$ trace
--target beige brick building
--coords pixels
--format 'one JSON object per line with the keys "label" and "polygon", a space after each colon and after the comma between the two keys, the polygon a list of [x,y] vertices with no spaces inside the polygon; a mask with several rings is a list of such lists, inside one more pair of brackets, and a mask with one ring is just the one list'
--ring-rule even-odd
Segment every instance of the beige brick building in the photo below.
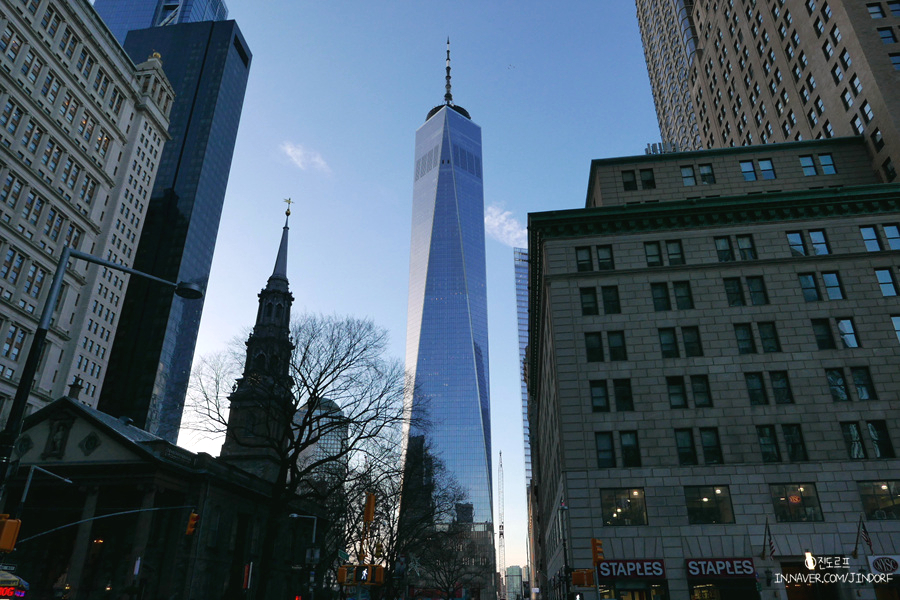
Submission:
{"label": "beige brick building", "polygon": [[[62,248],[66,245],[130,267],[156,173],[160,150],[167,138],[168,119],[173,93],[157,56],[135,67],[86,0],[7,0],[0,3],[0,345],[0,401],[12,398]],[[95,406],[117,324],[117,315],[128,275],[72,260],[67,275],[30,400],[37,406],[61,396],[76,375],[84,380],[83,401]]]}
{"label": "beige brick building", "polygon": [[681,149],[713,148],[858,135],[865,137],[872,167],[881,181],[894,181],[900,152],[900,0],[854,2],[843,0],[706,0],[692,3],[681,0],[637,0],[636,5],[663,141],[678,143]]}
{"label": "beige brick building", "polygon": [[[591,538],[602,539],[605,555],[600,583],[602,598],[714,600],[897,597],[898,587],[867,584],[786,585],[785,576],[806,573],[803,554],[841,558],[833,573],[872,573],[872,556],[900,556],[900,403],[900,185],[876,183],[862,137],[840,139],[592,161],[587,208],[529,214],[530,286],[528,375],[538,584],[545,600],[563,597],[563,569],[591,567]],[[861,517],[873,543],[872,551],[857,535]],[[590,599],[594,589],[578,589]]]}

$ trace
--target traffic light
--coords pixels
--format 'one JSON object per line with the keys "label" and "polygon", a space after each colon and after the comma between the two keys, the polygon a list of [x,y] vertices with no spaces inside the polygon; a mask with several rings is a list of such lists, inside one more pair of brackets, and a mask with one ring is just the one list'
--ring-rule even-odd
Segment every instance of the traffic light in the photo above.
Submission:
{"label": "traffic light", "polygon": [[602,541],[593,537],[591,541],[592,551],[592,559],[595,566],[600,562],[604,560],[604,554]]}
{"label": "traffic light", "polygon": [[364,511],[364,521],[370,523],[374,521],[375,507],[375,493],[368,492],[366,497],[366,501]]}
{"label": "traffic light", "polygon": [[594,584],[594,573],[593,569],[577,569],[572,572],[572,585],[576,587],[592,587]]}
{"label": "traffic light", "polygon": [[370,579],[372,575],[372,566],[370,565],[364,564],[356,566],[355,571],[355,575],[354,579],[356,583],[366,584],[370,583]]}
{"label": "traffic light", "polygon": [[17,519],[9,519],[9,514],[0,514],[0,552],[12,552],[15,548],[21,525],[21,520]]}
{"label": "traffic light", "polygon": [[344,565],[339,567],[337,576],[337,580],[340,585],[351,584],[353,583],[354,571],[355,567],[352,565]]}
{"label": "traffic light", "polygon": [[192,535],[194,534],[199,522],[199,515],[195,512],[191,512],[186,526],[185,535]]}

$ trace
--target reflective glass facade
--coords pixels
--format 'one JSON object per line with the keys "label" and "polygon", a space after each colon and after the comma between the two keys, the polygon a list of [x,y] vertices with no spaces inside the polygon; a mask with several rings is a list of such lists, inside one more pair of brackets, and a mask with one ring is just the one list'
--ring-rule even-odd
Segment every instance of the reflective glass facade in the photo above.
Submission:
{"label": "reflective glass facade", "polygon": [[532,473],[530,435],[528,421],[528,399],[527,386],[525,378],[525,364],[526,350],[528,343],[528,278],[529,274],[528,257],[528,250],[524,248],[514,248],[514,269],[516,297],[520,376],[520,385],[522,404],[523,434],[524,442],[524,461],[526,488],[531,485]]}
{"label": "reflective glass facade", "polygon": [[[170,115],[170,139],[161,153],[159,170],[147,207],[147,215],[135,258],[135,268],[172,281],[193,281],[205,286],[209,275],[250,65],[251,56],[235,21],[180,24],[129,32],[124,48],[133,59],[160,52],[164,70],[174,86],[176,97]],[[98,408],[110,414],[132,418],[135,425],[175,443],[177,438],[203,304],[202,300],[189,302],[172,302],[172,291],[145,280],[132,278],[122,307],[121,318]]]}
{"label": "reflective glass facade", "polygon": [[227,19],[228,10],[223,0],[95,0],[94,8],[120,43],[124,45],[126,37],[129,31],[164,25],[210,21],[223,21]]}
{"label": "reflective glass facade", "polygon": [[445,464],[447,471],[466,490],[474,523],[492,523],[491,459],[484,217],[481,153],[481,129],[457,107],[445,106],[432,113],[416,135],[406,362],[416,386],[410,409],[415,417],[425,416],[430,423],[426,431],[410,430],[410,436],[425,436],[430,450]]}

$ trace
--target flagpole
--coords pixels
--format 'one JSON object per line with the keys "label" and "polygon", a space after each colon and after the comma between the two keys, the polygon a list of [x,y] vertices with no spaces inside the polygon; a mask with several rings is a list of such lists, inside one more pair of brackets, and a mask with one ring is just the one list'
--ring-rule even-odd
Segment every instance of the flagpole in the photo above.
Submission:
{"label": "flagpole", "polygon": [[862,522],[862,517],[860,516],[858,523],[857,533],[854,548],[851,555],[854,559],[858,558],[858,546],[861,528]]}
{"label": "flagpole", "polygon": [[769,535],[769,525],[768,518],[767,516],[765,525],[764,536],[762,546],[762,551],[760,555],[760,559],[765,560],[766,558],[766,546]]}

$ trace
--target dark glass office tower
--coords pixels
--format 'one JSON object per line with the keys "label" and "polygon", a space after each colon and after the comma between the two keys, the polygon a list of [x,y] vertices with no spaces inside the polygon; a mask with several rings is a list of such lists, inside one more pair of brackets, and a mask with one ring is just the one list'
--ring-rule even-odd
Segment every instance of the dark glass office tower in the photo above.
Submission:
{"label": "dark glass office tower", "polygon": [[223,0],[95,0],[94,8],[120,43],[124,44],[127,35],[130,31],[163,25],[209,21],[223,21],[227,19],[228,10]]}
{"label": "dark glass office tower", "polygon": [[414,378],[415,390],[410,409],[414,417],[426,416],[430,426],[421,432],[411,427],[409,439],[425,437],[427,449],[444,463],[447,472],[466,490],[468,508],[457,513],[457,519],[481,524],[492,524],[491,454],[485,250],[481,132],[464,108],[454,105],[450,94],[448,53],[446,104],[433,108],[416,134],[406,361],[407,368]]}
{"label": "dark glass office tower", "polygon": [[[210,270],[251,60],[251,55],[235,21],[180,24],[129,32],[124,48],[134,60],[160,52],[164,69],[175,90],[176,98],[171,112],[169,133],[172,137],[163,150],[134,264],[135,268],[172,281],[186,280],[206,284]],[[133,277],[129,284],[98,408],[112,415],[130,417],[135,425],[175,443],[177,439],[203,302],[173,303],[171,291]]]}

